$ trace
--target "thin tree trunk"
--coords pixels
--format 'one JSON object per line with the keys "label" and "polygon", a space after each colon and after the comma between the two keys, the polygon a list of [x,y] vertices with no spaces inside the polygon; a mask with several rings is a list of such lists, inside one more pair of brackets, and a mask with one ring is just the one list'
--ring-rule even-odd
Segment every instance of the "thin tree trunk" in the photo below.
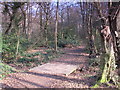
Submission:
{"label": "thin tree trunk", "polygon": [[48,27],[49,21],[48,23],[49,17],[49,3],[47,3],[47,5],[45,7],[46,19],[44,30],[45,30],[45,40],[47,46],[48,44],[48,35],[47,37],[48,33]]}
{"label": "thin tree trunk", "polygon": [[20,38],[20,30],[18,28],[17,39],[18,37],[16,48],[16,57],[18,55],[19,51]]}
{"label": "thin tree trunk", "polygon": [[57,1],[56,13],[56,17],[55,30],[55,51],[57,51],[57,41],[58,43],[57,39],[58,27],[58,13],[59,1]]}
{"label": "thin tree trunk", "polygon": [[70,23],[70,19],[69,21],[70,17],[69,12],[69,7],[67,5],[67,17],[68,27]]}
{"label": "thin tree trunk", "polygon": [[61,33],[61,37],[63,40],[64,35],[63,26],[64,28],[63,23],[63,13],[61,9],[61,31],[62,29]]}
{"label": "thin tree trunk", "polygon": [[44,36],[41,35],[43,35],[42,32],[43,29],[41,28],[43,27],[42,22],[43,22],[42,19],[42,14],[41,3],[39,5],[39,14],[40,26],[40,38]]}

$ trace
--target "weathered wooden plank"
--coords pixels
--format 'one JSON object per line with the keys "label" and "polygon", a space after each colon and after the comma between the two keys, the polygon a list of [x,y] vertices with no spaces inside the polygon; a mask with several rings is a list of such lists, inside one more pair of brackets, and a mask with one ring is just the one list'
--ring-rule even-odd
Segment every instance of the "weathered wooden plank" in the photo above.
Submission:
{"label": "weathered wooden plank", "polygon": [[74,71],[78,68],[78,65],[67,64],[61,63],[46,63],[48,64],[41,65],[37,67],[35,67],[31,69],[30,70],[30,71],[39,72],[53,74],[59,74],[68,75]]}

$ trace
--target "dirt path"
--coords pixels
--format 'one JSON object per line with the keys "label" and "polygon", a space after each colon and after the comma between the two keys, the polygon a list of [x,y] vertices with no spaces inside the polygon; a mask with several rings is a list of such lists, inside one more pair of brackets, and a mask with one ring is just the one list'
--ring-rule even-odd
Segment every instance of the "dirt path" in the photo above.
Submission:
{"label": "dirt path", "polygon": [[[80,47],[70,48],[66,48],[65,50],[65,54],[61,56],[63,57],[58,58],[53,61],[49,62],[50,63],[57,63],[58,65],[62,63],[62,64],[71,65],[79,65],[79,69],[68,75],[66,75],[64,74],[65,70],[62,74],[60,73],[55,73],[43,72],[39,70],[32,70],[28,72],[21,73],[17,73],[11,74],[3,80],[2,81],[3,87],[21,88],[88,88],[90,86],[91,82],[90,78],[89,80],[88,77],[89,75],[93,75],[95,73],[91,72],[93,73],[88,72],[88,54],[85,53],[85,47],[83,46],[78,46]],[[62,67],[61,65],[61,70],[64,70],[64,66]],[[54,68],[56,68],[55,66]],[[54,72],[54,69],[53,70]],[[57,72],[57,69],[56,70]]]}

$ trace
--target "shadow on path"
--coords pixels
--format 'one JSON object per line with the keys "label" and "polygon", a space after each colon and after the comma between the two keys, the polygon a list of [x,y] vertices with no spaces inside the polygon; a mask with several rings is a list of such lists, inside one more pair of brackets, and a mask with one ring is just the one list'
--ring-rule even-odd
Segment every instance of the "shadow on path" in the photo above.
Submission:
{"label": "shadow on path", "polygon": [[41,73],[31,72],[27,72],[25,73],[35,75],[48,78],[50,78],[59,80],[71,82],[78,83],[84,82],[85,81],[80,79],[76,78],[78,79],[73,78],[69,78],[64,76],[49,74]]}
{"label": "shadow on path", "polygon": [[[39,88],[48,88],[50,87],[46,87],[42,85],[32,82],[27,80],[21,79],[16,77],[10,76],[12,79],[15,79],[19,81],[19,84],[23,84],[20,82],[24,82],[29,84],[33,86],[33,85]],[[28,86],[22,85],[25,87],[26,87]],[[16,82],[16,84],[17,84],[17,83]]]}

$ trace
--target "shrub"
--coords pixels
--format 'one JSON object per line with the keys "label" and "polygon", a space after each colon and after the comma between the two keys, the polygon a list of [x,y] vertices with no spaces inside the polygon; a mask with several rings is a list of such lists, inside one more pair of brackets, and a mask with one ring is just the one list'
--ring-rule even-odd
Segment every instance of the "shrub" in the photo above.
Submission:
{"label": "shrub", "polygon": [[34,58],[30,59],[25,57],[18,59],[17,62],[26,63],[38,61],[38,58]]}
{"label": "shrub", "polygon": [[17,71],[12,67],[11,67],[8,65],[1,63],[0,64],[0,79],[4,78],[4,76],[5,78],[7,74],[8,75],[9,73],[13,73]]}
{"label": "shrub", "polygon": [[[13,62],[15,60],[16,56],[16,49],[17,41],[18,39],[16,34],[14,33],[15,34],[10,34],[5,36],[4,34],[3,38],[2,51],[2,57],[3,59],[1,60],[7,63]],[[27,49],[29,45],[29,44],[28,40],[21,36],[20,39],[19,51],[18,49],[20,55],[22,53],[26,50],[27,50]]]}

